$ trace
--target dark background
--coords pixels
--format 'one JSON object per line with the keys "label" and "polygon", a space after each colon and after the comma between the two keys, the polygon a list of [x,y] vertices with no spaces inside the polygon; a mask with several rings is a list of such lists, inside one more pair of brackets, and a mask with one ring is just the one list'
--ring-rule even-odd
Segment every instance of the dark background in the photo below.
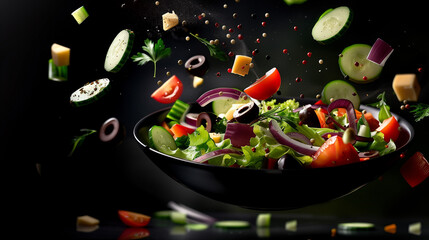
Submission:
{"label": "dark background", "polygon": [[[87,214],[103,219],[115,219],[118,208],[149,214],[167,208],[166,203],[171,200],[208,212],[254,213],[258,212],[211,200],[191,191],[168,177],[147,159],[132,136],[132,129],[139,119],[152,112],[166,106],[151,99],[150,95],[158,86],[156,82],[167,80],[166,71],[178,76],[186,86],[181,100],[191,102],[204,92],[215,87],[226,86],[243,89],[272,67],[277,67],[282,75],[281,97],[298,97],[302,94],[313,99],[328,81],[342,78],[337,62],[338,55],[346,46],[356,43],[372,44],[379,37],[396,49],[387,63],[379,80],[366,85],[356,85],[363,104],[374,102],[377,95],[385,90],[393,111],[409,119],[416,129],[416,137],[406,154],[407,158],[417,150],[428,156],[427,143],[428,119],[415,123],[409,111],[402,111],[391,86],[395,73],[416,73],[422,86],[420,102],[429,103],[427,81],[428,59],[429,54],[426,13],[421,3],[399,5],[390,1],[309,1],[302,5],[288,6],[280,0],[260,1],[178,1],[160,0],[159,7],[152,1],[134,0],[116,1],[62,1],[40,0],[35,1],[1,1],[0,85],[1,143],[0,159],[4,162],[4,186],[8,191],[3,196],[9,200],[4,208],[13,210],[8,216],[16,220],[13,225],[34,228],[37,233],[74,225],[77,216]],[[342,217],[423,218],[429,213],[427,181],[414,188],[409,187],[399,173],[400,162],[380,179],[345,197],[325,203],[285,212],[289,214]],[[158,62],[157,78],[153,78],[153,63],[140,66],[129,61],[119,73],[107,73],[103,67],[105,55],[111,42],[118,32],[124,28],[132,29],[136,35],[132,55],[138,51],[146,38],[157,40],[160,36],[172,50],[171,56]],[[311,38],[311,28],[319,16],[328,8],[346,5],[352,8],[355,16],[350,28],[342,38],[330,45],[320,45]],[[244,78],[227,72],[233,61],[222,62],[210,57],[207,48],[195,40],[184,41],[188,30],[208,39],[218,38],[226,43],[223,48],[236,54],[250,55],[256,47],[260,52],[254,57],[255,68]],[[71,148],[70,141],[83,128],[98,130],[102,123],[110,117],[118,118],[126,134],[118,145],[101,143],[96,134],[89,136],[71,158],[67,156]],[[68,103],[70,94],[85,83],[106,77],[112,81],[113,88],[101,101],[81,108],[72,108]],[[68,82],[54,82],[47,79],[50,47],[54,42],[71,48],[71,62]],[[197,53],[207,56],[210,66],[203,85],[196,89],[192,88],[192,77],[176,62],[180,59],[184,61]],[[177,27],[165,33],[162,29],[161,15],[174,9],[180,19],[188,22],[187,28]],[[81,25],[77,24],[70,14],[84,4],[90,16]],[[213,26],[215,22],[234,29],[232,35],[238,43],[231,45],[225,36],[227,32]],[[202,21],[197,18],[203,11],[207,15]],[[36,163],[41,166],[41,175],[36,171]],[[237,39],[237,33],[243,33],[243,41]],[[55,220],[49,223],[43,219],[48,216]],[[303,81],[296,84],[295,77],[301,77]],[[312,52],[311,59],[305,55],[308,51]],[[262,32],[268,33],[266,39],[261,36]],[[308,61],[307,65],[300,64],[303,59]],[[319,58],[325,60],[321,66],[318,62]],[[269,19],[263,16],[266,12],[270,13]],[[262,21],[268,22],[266,27],[261,26]],[[242,23],[242,31],[235,27]],[[262,42],[256,43],[256,38],[260,38]],[[281,53],[286,48],[289,54]],[[229,8],[222,8],[225,2]],[[231,16],[237,12],[237,19]],[[250,17],[253,12],[257,18]]]}

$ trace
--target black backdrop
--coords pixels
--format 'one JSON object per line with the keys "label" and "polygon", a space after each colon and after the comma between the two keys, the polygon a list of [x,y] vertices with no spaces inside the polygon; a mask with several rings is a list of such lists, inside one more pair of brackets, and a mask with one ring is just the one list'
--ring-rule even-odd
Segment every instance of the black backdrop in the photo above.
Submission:
{"label": "black backdrop", "polygon": [[[11,215],[18,217],[26,212],[34,221],[32,225],[45,227],[39,216],[54,216],[60,226],[64,221],[73,225],[76,216],[86,214],[104,217],[116,216],[117,208],[149,213],[164,208],[170,199],[201,210],[243,212],[252,211],[214,201],[192,192],[169,178],[152,164],[139,149],[131,134],[134,124],[145,115],[166,106],[151,99],[150,95],[157,87],[157,80],[167,81],[166,71],[176,75],[184,82],[185,88],[181,100],[192,102],[202,93],[214,87],[227,86],[243,89],[274,66],[280,69],[282,77],[281,96],[298,98],[301,94],[313,98],[328,81],[343,78],[337,66],[337,57],[344,47],[354,43],[371,44],[379,37],[391,44],[395,50],[377,82],[356,86],[364,103],[374,102],[377,95],[385,90],[393,111],[414,121],[409,113],[399,109],[400,105],[393,93],[391,83],[396,73],[417,73],[423,88],[420,101],[428,103],[426,84],[429,54],[426,15],[421,3],[399,5],[390,1],[309,1],[302,5],[288,6],[279,0],[261,1],[177,1],[161,0],[158,7],[153,1],[61,1],[40,0],[36,1],[4,1],[0,2],[1,22],[0,66],[1,160],[13,168],[4,167],[5,187],[13,191],[5,197],[18,205],[15,209],[25,210]],[[399,174],[400,162],[379,180],[341,199],[288,212],[345,216],[373,216],[394,217],[427,215],[427,181],[412,190]],[[118,74],[108,73],[103,68],[106,51],[115,35],[126,27],[137,33],[132,53],[139,52],[145,38],[155,40],[161,36],[173,54],[158,63],[157,78],[152,77],[153,65],[138,66],[130,60]],[[166,32],[162,30],[161,14],[174,10],[180,19],[188,21],[188,29],[209,39],[216,38],[226,42],[226,51],[247,55],[256,48],[260,51],[254,58],[255,68],[244,78],[229,74],[226,69],[231,67],[233,58],[225,63],[209,57],[207,49],[194,40],[184,41],[186,34],[181,27]],[[315,21],[325,9],[348,4],[354,11],[355,17],[349,30],[338,42],[323,46],[312,40],[310,32]],[[117,117],[126,131],[121,145],[100,144],[96,135],[90,136],[72,157],[67,157],[70,147],[70,141],[82,128],[97,129],[109,117]],[[68,102],[70,94],[85,83],[107,76],[113,83],[112,91],[100,101],[84,108],[72,108]],[[51,43],[58,43],[72,48],[69,82],[54,82],[47,79],[47,67]],[[185,60],[196,54],[205,54],[209,61],[210,68],[201,87],[192,89],[192,79],[183,67],[176,64],[179,59]],[[427,120],[414,124],[417,131],[416,138],[406,155],[421,151],[428,156],[426,145]],[[90,16],[79,26],[69,14],[82,5],[86,6]],[[235,45],[231,45],[221,29],[214,27],[214,22],[234,28]],[[237,24],[242,24],[243,41],[237,39]],[[207,15],[202,21],[197,18],[203,11]],[[36,172],[36,163],[41,166],[41,176]],[[294,81],[298,76],[304,80],[300,83]],[[309,60],[306,65],[300,64],[303,59]],[[262,21],[268,22],[266,27],[260,26]],[[262,32],[268,33],[266,39],[261,36]],[[306,56],[308,51],[312,52],[311,59]],[[318,62],[319,58],[325,60],[321,66]],[[263,16],[266,12],[270,13],[269,19]],[[288,54],[281,53],[284,48],[288,49]],[[260,38],[262,43],[255,43],[256,38]],[[229,8],[222,8],[225,2]],[[231,16],[237,12],[237,19]]]}

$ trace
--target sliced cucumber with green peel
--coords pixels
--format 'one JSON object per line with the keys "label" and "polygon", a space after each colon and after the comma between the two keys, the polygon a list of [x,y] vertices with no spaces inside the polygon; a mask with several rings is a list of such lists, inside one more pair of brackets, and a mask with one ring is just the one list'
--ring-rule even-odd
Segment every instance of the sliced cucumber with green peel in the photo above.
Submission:
{"label": "sliced cucumber with green peel", "polygon": [[171,217],[171,221],[177,224],[180,224],[185,225],[187,222],[187,218],[185,213],[178,212],[176,211],[172,211],[170,217]]}
{"label": "sliced cucumber with green peel", "polygon": [[106,94],[110,88],[110,80],[107,78],[103,78],[86,84],[71,94],[70,98],[70,102],[74,107],[78,107],[86,105],[96,101]]}
{"label": "sliced cucumber with green peel", "polygon": [[118,33],[114,40],[112,42],[110,46],[106,55],[104,67],[106,71],[116,73],[121,69],[128,59],[133,46],[134,38],[134,32],[128,29],[125,29]]}
{"label": "sliced cucumber with green peel", "polygon": [[214,223],[214,226],[220,228],[236,229],[239,228],[246,228],[250,227],[250,223],[248,221],[236,220],[226,220],[222,221],[218,221]]}
{"label": "sliced cucumber with green peel", "polygon": [[271,223],[271,214],[269,213],[261,213],[257,215],[256,226],[259,227],[269,227]]}
{"label": "sliced cucumber with green peel", "polygon": [[347,231],[358,231],[367,230],[371,230],[375,229],[375,225],[373,223],[363,222],[351,222],[347,223],[342,223],[338,224],[338,230]]}
{"label": "sliced cucumber with green peel", "polygon": [[149,146],[161,152],[165,152],[167,155],[169,152],[163,150],[175,150],[177,147],[174,139],[172,135],[164,128],[160,126],[155,125],[149,129]]}
{"label": "sliced cucumber with green peel", "polygon": [[368,60],[367,57],[371,49],[371,46],[366,44],[353,44],[353,45],[346,47],[342,52],[339,57],[339,66],[342,73],[350,80],[357,83],[368,83],[373,81],[378,78],[383,68],[382,66]]}
{"label": "sliced cucumber with green peel", "polygon": [[355,109],[359,109],[360,103],[360,98],[355,88],[349,83],[343,80],[334,80],[325,85],[321,95],[322,95],[322,101],[327,104],[331,103],[331,99],[335,100],[340,99],[346,99],[351,101],[352,102]]}
{"label": "sliced cucumber with green peel", "polygon": [[233,104],[238,104],[242,103],[245,104],[250,102],[251,101],[249,97],[245,98],[240,97],[238,100],[236,100],[232,98],[221,98],[213,101],[212,104],[213,113],[218,116],[221,116],[222,114],[226,114]]}
{"label": "sliced cucumber with green peel", "polygon": [[190,105],[178,99],[179,100],[176,100],[171,109],[167,115],[166,118],[171,119],[169,120],[180,122],[181,119],[184,114],[189,110],[190,106]]}
{"label": "sliced cucumber with green peel", "polygon": [[346,31],[349,27],[351,23],[353,18],[353,14],[351,9],[345,6],[341,6],[334,9],[329,9],[324,12],[319,18],[312,30],[312,35],[314,40],[318,41],[319,43],[326,44],[330,43],[341,37]]}

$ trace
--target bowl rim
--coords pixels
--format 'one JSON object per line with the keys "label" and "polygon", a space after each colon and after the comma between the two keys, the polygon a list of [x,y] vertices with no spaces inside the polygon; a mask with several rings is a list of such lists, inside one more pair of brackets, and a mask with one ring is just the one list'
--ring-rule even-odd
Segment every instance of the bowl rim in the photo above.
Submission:
{"label": "bowl rim", "polygon": [[[135,139],[146,151],[150,151],[157,154],[172,160],[176,160],[180,161],[185,164],[201,168],[207,168],[234,169],[238,169],[241,171],[249,171],[266,172],[272,174],[290,174],[299,173],[301,176],[303,172],[306,173],[313,174],[319,172],[333,171],[342,169],[346,169],[354,166],[361,165],[365,164],[365,162],[370,162],[378,160],[380,158],[396,153],[411,143],[415,135],[415,131],[413,127],[406,119],[395,113],[391,113],[398,121],[401,126],[405,125],[407,130],[409,133],[409,138],[403,145],[399,147],[393,152],[383,156],[378,156],[365,161],[357,162],[343,165],[321,168],[290,169],[270,169],[238,168],[221,166],[213,165],[191,161],[166,154],[156,150],[150,147],[146,144],[138,137],[138,133],[141,128],[141,124],[154,115],[158,115],[170,109],[171,109],[171,105],[170,107],[166,107],[151,113],[140,119],[135,125],[133,129],[133,135]],[[361,104],[360,107],[362,110],[379,111],[377,108]],[[295,98],[289,98],[286,97],[282,98],[274,98],[280,100],[297,99]],[[199,103],[193,102],[188,102],[188,104],[197,104]],[[307,102],[313,99],[306,99]]]}

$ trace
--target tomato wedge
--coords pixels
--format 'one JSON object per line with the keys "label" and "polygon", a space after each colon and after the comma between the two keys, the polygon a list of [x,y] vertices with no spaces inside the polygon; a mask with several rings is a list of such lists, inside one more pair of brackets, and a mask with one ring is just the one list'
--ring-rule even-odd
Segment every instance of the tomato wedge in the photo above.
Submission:
{"label": "tomato wedge", "polygon": [[318,150],[313,157],[313,161],[310,166],[313,168],[331,167],[336,166],[343,165],[360,161],[359,156],[357,152],[351,143],[345,144],[340,136],[333,136],[326,141]]}
{"label": "tomato wedge", "polygon": [[263,100],[267,99],[277,92],[279,90],[281,83],[281,79],[280,74],[277,68],[273,68],[267,72],[264,76],[260,78],[254,83],[245,89],[243,91],[251,97],[258,100]]}
{"label": "tomato wedge", "polygon": [[194,129],[189,128],[180,124],[174,124],[170,129],[173,133],[174,134],[173,137],[176,138],[180,137],[184,135],[190,134],[194,132]]}
{"label": "tomato wedge", "polygon": [[403,164],[400,169],[401,174],[403,177],[411,187],[415,187],[416,186],[422,182],[428,177],[429,177],[429,164],[422,153],[421,152],[417,152]]}
{"label": "tomato wedge", "polygon": [[152,93],[151,97],[157,101],[164,104],[169,104],[175,102],[181,95],[183,91],[183,85],[179,78],[176,78],[178,77],[174,75],[170,78],[156,90]]}
{"label": "tomato wedge", "polygon": [[384,134],[384,141],[388,143],[390,140],[391,139],[395,142],[399,136],[400,131],[399,128],[400,126],[398,122],[394,116],[384,120],[381,124],[376,130],[376,131],[381,132]]}
{"label": "tomato wedge", "polygon": [[147,225],[150,221],[151,217],[146,215],[134,212],[121,210],[118,210],[118,214],[122,222],[128,226],[133,227],[143,227]]}

